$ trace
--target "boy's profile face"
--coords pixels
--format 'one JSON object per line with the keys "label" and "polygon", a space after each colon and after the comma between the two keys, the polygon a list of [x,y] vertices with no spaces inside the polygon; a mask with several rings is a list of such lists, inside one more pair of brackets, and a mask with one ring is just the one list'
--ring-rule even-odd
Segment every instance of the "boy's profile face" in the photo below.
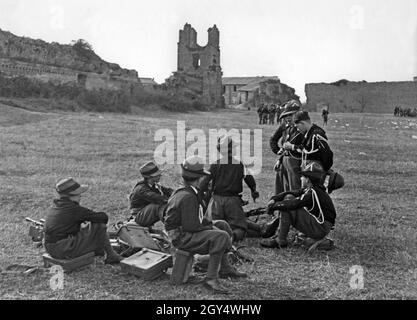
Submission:
{"label": "boy's profile face", "polygon": [[296,125],[297,128],[299,132],[303,133],[303,134],[307,132],[307,126],[305,121],[299,121],[301,122],[297,122]]}
{"label": "boy's profile face", "polygon": [[148,182],[151,184],[159,183],[161,178],[161,175],[159,175],[157,176],[148,178]]}

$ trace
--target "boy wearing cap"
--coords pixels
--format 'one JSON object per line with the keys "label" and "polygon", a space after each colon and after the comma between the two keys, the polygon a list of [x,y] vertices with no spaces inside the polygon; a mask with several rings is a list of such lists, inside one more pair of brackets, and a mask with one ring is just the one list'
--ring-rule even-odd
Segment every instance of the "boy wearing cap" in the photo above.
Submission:
{"label": "boy wearing cap", "polygon": [[210,176],[203,179],[201,186],[201,190],[205,193],[211,180],[212,184],[212,197],[207,208],[214,220],[225,220],[230,226],[233,232],[233,241],[241,241],[250,230],[255,234],[259,235],[262,231],[261,226],[248,220],[242,207],[242,199],[241,194],[243,191],[243,180],[250,189],[252,197],[255,202],[259,195],[254,177],[250,174],[243,163],[232,154],[238,145],[229,135],[224,135],[218,139],[217,149],[220,153],[221,157],[217,162],[210,165]]}
{"label": "boy wearing cap", "polygon": [[[45,223],[45,246],[46,250],[53,258],[60,259],[72,259],[83,255],[90,252],[95,252],[97,256],[106,253],[106,258],[105,263],[110,264],[118,263],[123,259],[112,248],[108,237],[106,225],[108,221],[108,216],[103,212],[96,212],[80,206],[81,195],[88,190],[88,185],[81,185],[72,178],[68,178],[57,182],[56,189],[60,197],[54,200],[54,204],[47,217]],[[89,227],[81,228],[81,224],[85,222],[90,222]]]}
{"label": "boy wearing cap", "polygon": [[334,226],[336,217],[336,211],[333,203],[325,188],[322,184],[323,171],[301,171],[302,179],[302,189],[282,193],[271,198],[268,207],[272,210],[280,210],[280,219],[277,237],[261,241],[261,246],[271,248],[283,248],[288,246],[287,237],[291,226],[304,234],[308,237],[317,240],[325,238]]}
{"label": "boy wearing cap", "polygon": [[290,144],[300,144],[304,138],[298,131],[293,121],[293,116],[299,109],[299,105],[295,104],[287,104],[279,119],[284,119],[284,120],[270,139],[270,147],[273,152],[279,156],[279,159],[275,167],[276,172],[275,187],[275,195],[286,191],[295,190],[301,188],[301,182],[299,173],[301,165],[301,153],[292,148]]}
{"label": "boy wearing cap", "polygon": [[[211,174],[204,170],[203,160],[195,155],[186,159],[181,166],[181,169],[184,187],[177,189],[169,199],[166,212],[165,227],[174,247],[178,249],[201,255],[210,255],[208,268],[204,286],[209,289],[217,293],[228,293],[227,289],[223,287],[219,281],[219,276],[232,277],[237,278],[246,277],[246,274],[238,272],[235,268],[230,265],[227,255],[227,252],[232,248],[230,229],[226,232],[228,225],[223,221],[213,222],[211,217],[205,210],[201,195],[198,188],[202,178]],[[220,226],[225,230],[219,230]]]}
{"label": "boy wearing cap", "polygon": [[294,116],[294,122],[297,127],[298,131],[304,135],[303,139],[301,143],[292,143],[289,147],[302,152],[302,170],[308,170],[312,168],[319,171],[326,172],[330,170],[333,164],[333,153],[328,145],[326,133],[324,130],[315,124],[312,124],[310,117],[307,111],[299,111]]}
{"label": "boy wearing cap", "polygon": [[172,189],[163,186],[159,184],[162,173],[161,171],[154,162],[148,162],[139,169],[143,179],[136,184],[129,196],[131,215],[135,217],[135,222],[142,227],[150,227],[159,221],[163,221],[163,219],[167,202],[173,191]]}

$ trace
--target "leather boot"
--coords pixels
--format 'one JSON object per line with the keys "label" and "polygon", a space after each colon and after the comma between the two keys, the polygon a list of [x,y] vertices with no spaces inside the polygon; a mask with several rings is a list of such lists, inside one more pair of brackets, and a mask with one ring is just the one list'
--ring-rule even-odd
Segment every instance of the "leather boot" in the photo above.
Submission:
{"label": "leather boot", "polygon": [[276,232],[279,225],[279,220],[280,222],[279,216],[277,216],[270,221],[266,223],[262,226],[261,233],[261,237],[264,238],[269,238],[275,235]]}
{"label": "leather boot", "polygon": [[265,248],[276,248],[278,249],[285,248],[288,246],[288,242],[286,241],[280,240],[276,238],[270,238],[268,239],[263,239],[260,243],[261,246]]}
{"label": "leather boot", "polygon": [[238,271],[236,268],[231,266],[230,268],[224,270],[220,270],[219,275],[220,278],[247,278],[247,274],[243,272]]}
{"label": "leather boot", "polygon": [[220,278],[246,278],[248,274],[241,272],[240,272],[234,267],[230,264],[229,259],[227,254],[224,254],[222,258],[221,265],[219,273]]}
{"label": "leather boot", "polygon": [[290,213],[284,211],[280,213],[280,221],[278,229],[278,234],[277,238],[278,242],[283,244],[287,243],[287,239],[289,231],[290,231],[291,223]]}
{"label": "leather boot", "polygon": [[229,290],[222,286],[218,279],[208,279],[204,282],[203,287],[207,289],[213,293],[218,294],[229,294]]}

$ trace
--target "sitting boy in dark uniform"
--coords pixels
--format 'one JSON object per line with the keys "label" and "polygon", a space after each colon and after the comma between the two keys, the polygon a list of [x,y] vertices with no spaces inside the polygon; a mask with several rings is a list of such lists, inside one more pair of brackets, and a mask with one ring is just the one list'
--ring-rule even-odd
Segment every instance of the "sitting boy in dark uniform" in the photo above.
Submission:
{"label": "sitting boy in dark uniform", "polygon": [[336,217],[336,211],[333,203],[322,182],[323,171],[302,171],[302,189],[282,193],[271,198],[267,206],[273,210],[280,210],[280,219],[277,238],[266,239],[260,242],[263,247],[274,248],[283,248],[288,246],[287,238],[291,225],[306,236],[315,240],[320,240],[326,237],[334,226]]}
{"label": "sitting boy in dark uniform", "polygon": [[165,228],[172,242],[173,246],[178,249],[201,255],[210,255],[208,268],[204,286],[213,291],[219,293],[228,293],[228,290],[222,286],[218,279],[219,275],[233,278],[246,277],[246,274],[239,272],[230,265],[227,254],[232,246],[230,229],[225,221],[212,221],[212,218],[206,212],[199,189],[199,184],[202,178],[210,173],[204,170],[203,159],[193,156],[184,161],[185,162],[181,165],[184,187],[176,190],[168,201],[165,222]]}
{"label": "sitting boy in dark uniform", "polygon": [[[108,216],[103,212],[95,212],[79,205],[82,193],[88,190],[88,185],[80,185],[72,178],[68,178],[57,182],[56,189],[59,195],[59,199],[54,200],[54,205],[51,209],[45,221],[45,247],[47,252],[55,259],[72,259],[83,255],[90,252],[94,252],[98,255],[107,255],[105,262],[109,264],[119,263],[122,259],[111,247],[107,231]],[[88,227],[81,228],[81,224],[85,222],[91,222]]]}
{"label": "sitting boy in dark uniform", "polygon": [[160,185],[159,183],[162,173],[154,162],[148,162],[140,168],[140,172],[143,177],[143,179],[136,184],[129,197],[131,212],[130,210],[131,215],[135,217],[135,222],[142,227],[152,227],[157,221],[163,221],[163,219],[167,202],[173,191],[172,189]]}

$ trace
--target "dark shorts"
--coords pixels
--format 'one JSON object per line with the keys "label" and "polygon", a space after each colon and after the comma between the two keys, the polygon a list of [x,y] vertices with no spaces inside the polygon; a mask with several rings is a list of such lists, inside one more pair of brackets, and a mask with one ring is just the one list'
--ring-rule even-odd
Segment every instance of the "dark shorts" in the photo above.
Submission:
{"label": "dark shorts", "polygon": [[322,239],[328,235],[331,230],[332,226],[331,222],[325,221],[321,224],[306,210],[302,208],[302,209],[281,212],[281,214],[289,214],[292,226],[299,231],[300,231],[308,237],[313,239],[318,240]]}
{"label": "dark shorts", "polygon": [[299,173],[301,168],[301,160],[288,156],[284,156],[282,160],[282,169],[280,173],[281,175],[281,179],[283,186],[285,192],[295,190],[301,189],[301,177]]}
{"label": "dark shorts", "polygon": [[230,226],[232,230],[237,229],[242,229],[247,232],[248,227],[247,223],[247,219],[242,206],[242,199],[238,196],[230,197],[214,195],[211,199],[207,209],[209,214],[211,213],[213,220],[223,220],[227,222]]}
{"label": "dark shorts", "polygon": [[224,221],[214,221],[213,224],[214,225],[212,230],[206,230],[195,233],[185,233],[182,237],[180,242],[177,247],[178,249],[202,255],[210,254],[214,254],[229,251],[232,246],[231,236],[232,232],[228,224]]}
{"label": "dark shorts", "polygon": [[96,223],[92,223],[87,227],[82,229],[75,235],[71,235],[67,238],[59,241],[53,244],[45,243],[46,250],[54,259],[74,259],[90,252],[94,252],[97,254],[101,254],[104,249],[104,243],[106,236],[107,228],[105,224]]}
{"label": "dark shorts", "polygon": [[146,227],[152,227],[153,225],[159,221],[162,221],[165,212],[166,204],[149,204],[138,212],[136,216],[135,221],[139,226]]}

